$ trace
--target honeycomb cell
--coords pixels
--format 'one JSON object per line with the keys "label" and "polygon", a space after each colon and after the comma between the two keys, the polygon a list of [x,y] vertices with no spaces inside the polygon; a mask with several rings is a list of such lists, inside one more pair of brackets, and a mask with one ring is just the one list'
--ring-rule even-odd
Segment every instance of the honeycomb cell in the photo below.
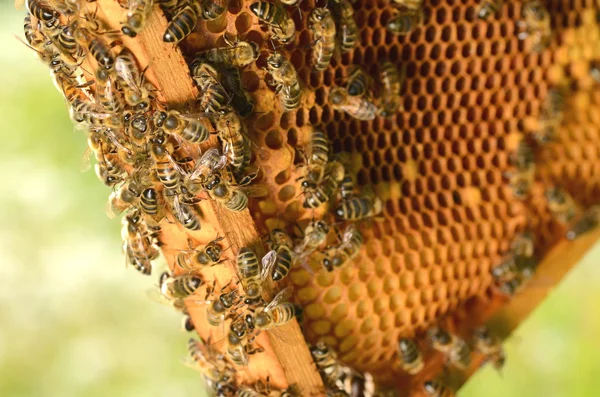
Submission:
{"label": "honeycomb cell", "polygon": [[318,304],[311,304],[304,307],[304,315],[308,318],[313,320],[318,319],[319,319],[325,316],[325,310],[322,305]]}
{"label": "honeycomb cell", "polygon": [[294,186],[292,185],[289,185],[285,186],[280,190],[278,194],[278,198],[281,202],[285,202],[291,199],[296,196],[296,190]]}
{"label": "honeycomb cell", "polygon": [[320,320],[311,323],[311,328],[313,332],[317,335],[326,335],[330,333],[331,331],[332,326],[331,322],[324,320]]}
{"label": "honeycomb cell", "polygon": [[335,306],[335,307],[329,317],[333,322],[337,322],[339,321],[348,315],[349,307],[349,305],[345,303],[340,303]]}
{"label": "honeycomb cell", "polygon": [[338,322],[336,326],[334,328],[334,333],[337,338],[341,339],[347,336],[348,335],[350,335],[353,330],[354,324],[352,320],[343,320],[339,322]]}

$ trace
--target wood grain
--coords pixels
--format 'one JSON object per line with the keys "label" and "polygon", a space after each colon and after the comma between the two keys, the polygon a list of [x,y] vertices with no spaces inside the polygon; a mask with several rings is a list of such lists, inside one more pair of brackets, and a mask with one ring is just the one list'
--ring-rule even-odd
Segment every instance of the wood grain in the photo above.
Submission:
{"label": "wood grain", "polygon": [[[170,108],[183,108],[193,103],[197,97],[198,92],[190,77],[188,67],[178,47],[162,42],[162,36],[168,23],[157,6],[143,30],[136,39],[125,37],[119,38],[136,56],[142,68],[149,64],[146,76],[158,89],[158,99]],[[240,378],[248,381],[265,380],[268,375],[272,384],[282,389],[295,383],[302,391],[303,395],[319,395],[323,393],[323,386],[296,320],[279,328],[279,333],[285,334],[285,341],[266,332],[258,336],[257,342],[266,352],[251,357],[249,368],[239,370]],[[227,244],[233,248],[228,251],[229,259],[234,259],[236,251],[242,246],[252,246],[259,255],[264,253],[261,240],[249,211],[233,212],[211,200],[204,200],[199,204],[204,220],[201,231],[191,233],[179,225],[162,222],[162,234],[160,238],[164,255],[172,271],[177,250],[187,248],[189,236],[196,242],[207,242],[215,238],[215,234],[224,235]],[[97,16],[103,19],[112,30],[119,30],[124,11],[114,0],[98,0],[99,11]],[[215,276],[221,284],[225,284],[235,275],[232,264],[222,267]],[[190,309],[194,324],[207,324],[204,320],[204,310]],[[200,335],[206,339],[213,331],[207,327],[197,327]],[[266,287],[266,295],[272,296],[273,284]],[[218,141],[212,137],[208,145],[215,145]]]}

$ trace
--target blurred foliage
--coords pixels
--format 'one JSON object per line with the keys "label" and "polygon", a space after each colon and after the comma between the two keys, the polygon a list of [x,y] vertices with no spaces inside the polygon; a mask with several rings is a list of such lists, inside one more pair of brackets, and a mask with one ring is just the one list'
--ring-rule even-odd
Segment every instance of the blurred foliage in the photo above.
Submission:
{"label": "blurred foliage", "polygon": [[[85,134],[74,129],[67,115],[64,101],[52,84],[46,68],[27,47],[14,38],[13,33],[21,36],[23,13],[12,10],[12,2],[4,2],[0,7],[0,72],[0,117],[1,129],[0,162],[4,181],[0,186],[0,277],[2,285],[0,289],[0,396],[165,396],[203,396],[202,382],[198,375],[180,364],[180,358],[184,356],[186,336],[179,331],[179,315],[148,300],[144,293],[156,282],[155,277],[144,277],[131,268],[127,269],[120,248],[120,222],[106,218],[103,210],[109,190],[99,182],[93,172],[79,173],[81,156],[85,148]],[[489,368],[482,370],[459,392],[461,397],[539,396],[578,397],[595,395],[600,386],[600,339],[595,337],[600,331],[600,320],[594,314],[600,294],[596,289],[600,276],[597,264],[600,252],[598,245],[559,288],[519,329],[507,345],[508,363],[501,375]]]}

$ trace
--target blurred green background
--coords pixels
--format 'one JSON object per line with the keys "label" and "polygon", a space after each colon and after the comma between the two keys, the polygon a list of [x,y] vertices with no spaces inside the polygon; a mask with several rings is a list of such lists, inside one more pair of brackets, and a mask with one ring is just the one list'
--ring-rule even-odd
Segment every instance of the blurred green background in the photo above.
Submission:
{"label": "blurred green background", "polygon": [[[47,68],[14,35],[22,36],[22,12],[14,11],[12,0],[0,4],[0,135],[0,162],[3,181],[0,185],[0,339],[0,396],[203,396],[202,381],[196,373],[178,362],[185,354],[186,335],[179,330],[180,316],[170,309],[151,302],[144,292],[157,281],[126,268],[120,248],[120,223],[105,216],[104,207],[109,191],[92,172],[80,173],[80,160],[85,148],[85,135],[80,131],[74,131],[62,98],[53,86]],[[600,245],[595,248],[507,343],[508,363],[501,376],[490,368],[483,369],[458,393],[462,397],[530,396],[559,397],[597,396],[600,389],[600,317],[596,315],[600,293],[597,288],[600,280]]]}

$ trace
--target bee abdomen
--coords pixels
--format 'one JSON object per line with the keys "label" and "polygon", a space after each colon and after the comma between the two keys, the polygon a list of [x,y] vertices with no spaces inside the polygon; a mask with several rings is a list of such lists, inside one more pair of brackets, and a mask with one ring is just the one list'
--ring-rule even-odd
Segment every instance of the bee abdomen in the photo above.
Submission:
{"label": "bee abdomen", "polygon": [[188,5],[175,15],[168,25],[163,37],[163,41],[173,43],[177,43],[182,40],[194,30],[197,22],[197,15],[195,10],[189,5]]}

